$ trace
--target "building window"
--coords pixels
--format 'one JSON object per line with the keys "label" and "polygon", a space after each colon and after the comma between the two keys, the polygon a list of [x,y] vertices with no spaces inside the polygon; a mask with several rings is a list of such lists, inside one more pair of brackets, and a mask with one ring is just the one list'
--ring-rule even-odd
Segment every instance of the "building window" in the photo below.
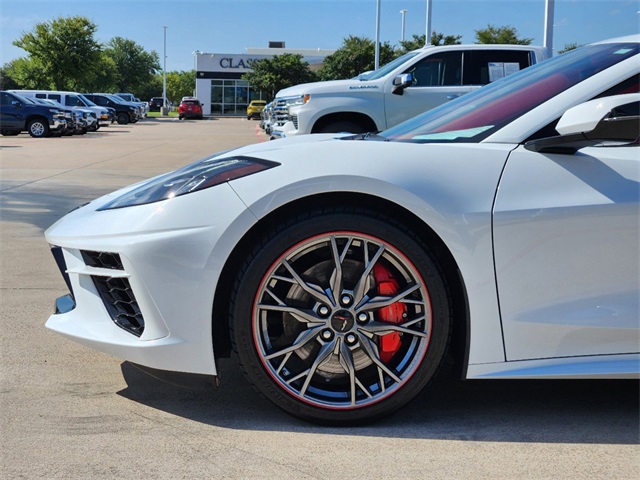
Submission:
{"label": "building window", "polygon": [[255,92],[245,80],[211,80],[211,114],[216,115],[244,115],[250,100],[263,98],[262,92]]}

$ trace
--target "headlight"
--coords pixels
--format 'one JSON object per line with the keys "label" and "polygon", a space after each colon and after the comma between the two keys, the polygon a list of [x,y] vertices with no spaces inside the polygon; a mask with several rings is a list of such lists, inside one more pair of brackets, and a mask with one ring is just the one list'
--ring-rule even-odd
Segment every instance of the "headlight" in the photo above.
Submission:
{"label": "headlight", "polygon": [[286,101],[286,105],[288,106],[299,105],[303,105],[307,103],[310,99],[310,94],[305,94],[307,95],[302,95],[295,97],[288,98]]}
{"label": "headlight", "polygon": [[152,180],[137,187],[103,206],[98,210],[104,210],[120,208],[152,203],[172,198],[201,190],[278,166],[278,163],[260,159],[242,156],[219,159],[218,154]]}
{"label": "headlight", "polygon": [[60,112],[59,111],[58,109],[51,109],[50,107],[49,112],[56,114]]}

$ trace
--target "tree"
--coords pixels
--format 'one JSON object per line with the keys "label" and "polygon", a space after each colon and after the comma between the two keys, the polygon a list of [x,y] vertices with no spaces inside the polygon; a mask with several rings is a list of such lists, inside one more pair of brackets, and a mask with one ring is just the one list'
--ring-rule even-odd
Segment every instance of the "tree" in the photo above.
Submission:
{"label": "tree", "polygon": [[507,26],[497,27],[489,24],[486,29],[475,30],[476,38],[476,43],[481,44],[514,44],[529,45],[534,40],[531,38],[518,38],[518,36],[516,28],[512,26]]}
{"label": "tree", "polygon": [[117,92],[136,92],[151,80],[158,70],[160,70],[159,57],[156,51],[148,52],[134,41],[117,36],[111,39],[106,45],[105,54],[112,59],[115,66],[115,76],[114,81]]}
{"label": "tree", "polygon": [[11,70],[15,61],[7,63],[0,68],[0,90],[20,89],[20,85],[13,76]]}
{"label": "tree", "polygon": [[571,43],[565,44],[565,45],[562,49],[557,52],[559,54],[565,53],[569,51],[573,50],[582,46],[583,45],[573,42]]}
{"label": "tree", "polygon": [[23,34],[19,39],[15,40],[13,44],[29,53],[29,61],[33,62],[31,66],[42,70],[42,75],[49,83],[47,87],[59,90],[83,90],[86,82],[90,81],[100,60],[100,46],[94,37],[97,27],[89,19],[79,16],[66,18],[60,17],[54,20],[36,24],[32,32]]}
{"label": "tree", "polygon": [[252,71],[243,75],[242,79],[246,81],[256,89],[264,92],[268,94],[273,98],[279,90],[295,85],[315,81],[317,78],[314,72],[309,69],[309,63],[302,61],[302,55],[285,53],[285,54],[264,59],[253,62],[251,66]]}
{"label": "tree", "polygon": [[[461,44],[462,35],[446,35],[433,31],[430,40],[431,45],[437,46],[446,45],[454,45]],[[400,53],[404,53],[424,47],[425,45],[426,34],[420,35],[413,34],[413,38],[411,40],[400,42],[402,48],[401,49]]]}
{"label": "tree", "polygon": [[175,104],[180,102],[183,96],[193,96],[195,88],[195,70],[189,70],[187,71],[177,71],[167,72],[166,78],[167,84],[167,96],[168,100]]}
{"label": "tree", "polygon": [[[375,64],[375,42],[368,38],[352,36],[351,35],[343,40],[343,45],[331,55],[325,58],[323,66],[318,73],[321,80],[328,80],[352,78],[366,71],[374,70]],[[398,54],[389,42],[385,42],[380,45],[380,65],[384,65],[398,56]]]}
{"label": "tree", "polygon": [[[11,78],[18,86],[17,88],[28,89],[50,89],[50,81],[45,75],[41,66],[38,61],[25,58],[18,58],[5,65],[7,76]],[[3,81],[3,89],[10,88],[5,86]]]}

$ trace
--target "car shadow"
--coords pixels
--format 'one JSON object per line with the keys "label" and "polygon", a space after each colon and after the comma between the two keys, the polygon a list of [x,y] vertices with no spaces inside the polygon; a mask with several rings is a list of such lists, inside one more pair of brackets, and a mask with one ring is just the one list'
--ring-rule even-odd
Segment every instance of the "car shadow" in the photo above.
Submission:
{"label": "car shadow", "polygon": [[118,392],[122,397],[172,414],[205,424],[237,429],[315,433],[464,441],[550,443],[637,444],[639,440],[639,382],[626,380],[558,380],[548,381],[530,380],[436,381],[408,405],[395,414],[369,425],[349,428],[317,426],[300,421],[281,412],[255,392],[244,378],[240,369],[233,360],[221,360],[219,367],[221,386],[214,392],[194,391],[167,384],[147,375],[125,361],[120,367],[128,387]]}

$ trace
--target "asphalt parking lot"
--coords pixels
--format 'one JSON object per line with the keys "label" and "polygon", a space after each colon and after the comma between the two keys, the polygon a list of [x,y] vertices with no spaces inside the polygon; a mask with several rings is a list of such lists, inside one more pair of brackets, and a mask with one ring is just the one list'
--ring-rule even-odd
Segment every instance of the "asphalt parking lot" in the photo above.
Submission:
{"label": "asphalt parking lot", "polygon": [[215,393],[188,391],[150,378],[125,362],[82,347],[44,328],[55,298],[67,292],[42,234],[46,228],[72,208],[104,193],[184,165],[214,152],[267,140],[255,122],[242,119],[215,119],[200,121],[149,118],[134,125],[114,125],[80,137],[34,139],[25,134],[0,140],[0,478],[94,479],[107,478],[208,478],[332,479],[359,478],[418,479],[640,479],[639,383],[631,381],[438,381],[401,412],[376,424],[357,428],[326,428],[305,424],[279,412],[254,392],[231,359],[220,362],[222,385]]}

